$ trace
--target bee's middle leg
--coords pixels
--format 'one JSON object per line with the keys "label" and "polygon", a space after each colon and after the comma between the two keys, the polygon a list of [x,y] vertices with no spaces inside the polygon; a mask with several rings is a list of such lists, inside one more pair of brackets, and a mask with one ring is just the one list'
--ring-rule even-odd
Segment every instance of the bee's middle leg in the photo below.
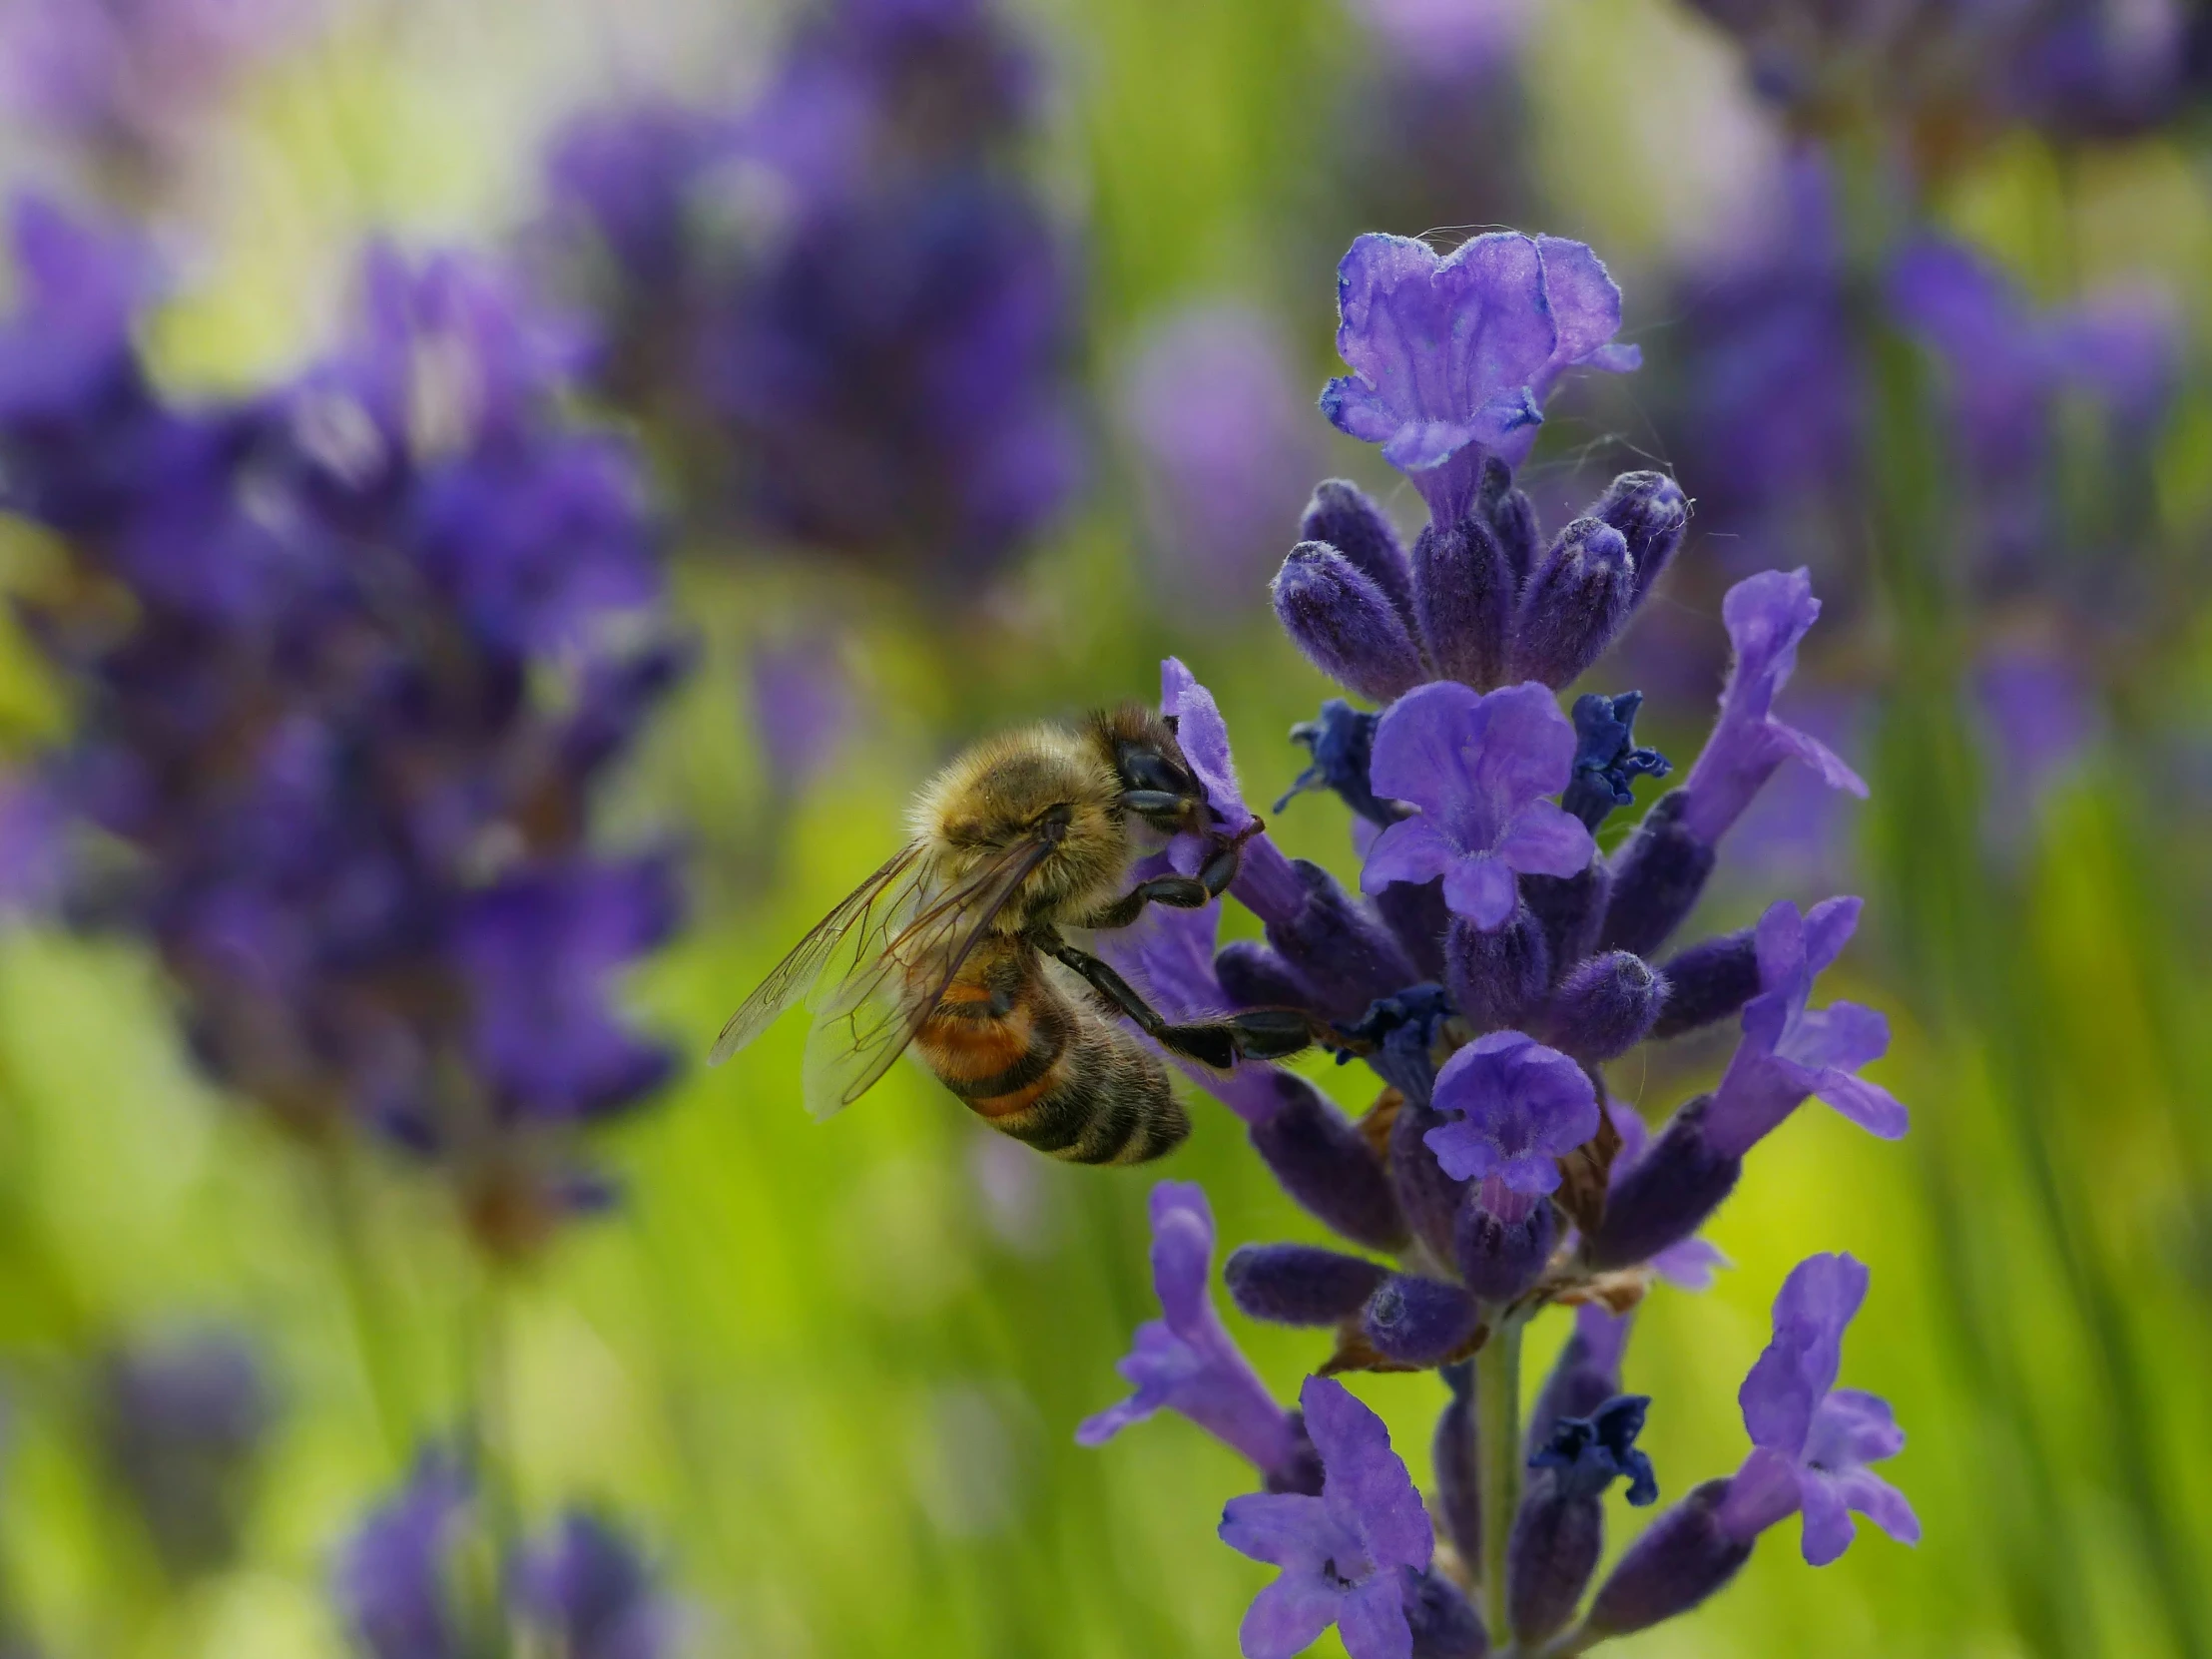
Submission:
{"label": "bee's middle leg", "polygon": [[1240,1059],[1280,1059],[1312,1045],[1316,1038],[1312,1018],[1300,1009],[1257,1008],[1210,1020],[1175,1023],[1165,1020],[1110,964],[1061,940],[1045,946],[1055,958],[1082,976],[1089,985],[1164,1048],[1224,1071]]}

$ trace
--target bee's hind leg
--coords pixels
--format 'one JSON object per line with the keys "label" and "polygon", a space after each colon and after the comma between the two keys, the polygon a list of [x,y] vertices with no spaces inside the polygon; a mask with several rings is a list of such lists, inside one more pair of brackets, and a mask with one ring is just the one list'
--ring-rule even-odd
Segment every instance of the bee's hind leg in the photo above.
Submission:
{"label": "bee's hind leg", "polygon": [[1315,1040],[1313,1020],[1300,1009],[1256,1008],[1212,1020],[1172,1023],[1165,1019],[1108,963],[1061,940],[1043,944],[1051,955],[1080,975],[1107,1002],[1134,1021],[1149,1037],[1171,1051],[1224,1071],[1240,1059],[1280,1059],[1310,1046]]}

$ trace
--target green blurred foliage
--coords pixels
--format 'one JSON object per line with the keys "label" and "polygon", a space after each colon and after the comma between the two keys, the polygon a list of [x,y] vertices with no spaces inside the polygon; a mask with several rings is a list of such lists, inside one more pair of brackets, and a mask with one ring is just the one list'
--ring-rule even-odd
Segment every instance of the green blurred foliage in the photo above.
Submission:
{"label": "green blurred foliage", "polygon": [[[603,1499],[652,1540],[708,1654],[1090,1659],[1222,1655],[1265,1572],[1213,1540],[1220,1507],[1250,1472],[1188,1424],[1162,1417],[1084,1452],[1071,1431],[1121,1390],[1112,1367],[1151,1305],[1141,1172],[1068,1171],[990,1137],[912,1067],[827,1125],[798,1110],[796,1018],[721,1072],[696,1071],[612,1141],[626,1203],[565,1241],[497,1314],[435,1200],[395,1167],[302,1154],[195,1081],[152,968],[128,950],[21,932],[0,944],[0,1344],[10,1384],[0,1551],[10,1598],[62,1659],[311,1659],[344,1651],[323,1593],[332,1545],[406,1459],[383,1418],[449,1432],[482,1388],[502,1397],[525,1513]],[[2207,843],[2119,735],[1992,857],[1957,683],[1961,619],[1945,587],[1938,450],[1905,366],[1880,524],[1895,657],[1863,830],[1871,935],[1825,988],[1887,1009],[1898,1041],[1876,1077],[1917,1109],[1914,1136],[1885,1146],[1810,1107],[1761,1151],[1711,1235],[1736,1265],[1706,1297],[1657,1291],[1640,1321],[1627,1376],[1654,1400],[1646,1442],[1671,1493],[1733,1467],[1745,1447],[1734,1396],[1787,1268],[1809,1252],[1848,1249],[1873,1265],[1875,1290],[1847,1348],[1847,1381],[1889,1395],[1913,1438],[1892,1472],[1926,1524],[1918,1552],[1870,1534],[1832,1569],[1807,1570],[1786,1524],[1721,1601],[1620,1649],[1645,1656],[2202,1659],[2212,1652],[2212,985],[2203,944]],[[1298,764],[1279,736],[1328,692],[1264,614],[1192,621],[1129,554],[1135,522],[1109,465],[1094,504],[988,618],[925,623],[876,607],[856,665],[880,713],[834,775],[801,801],[767,801],[734,676],[780,594],[722,568],[680,573],[706,665],[637,768],[626,813],[691,827],[701,917],[635,987],[641,1008],[695,1051],[784,948],[895,842],[906,796],[953,745],[989,726],[1151,692],[1160,655],[1183,651],[1230,716],[1255,798],[1272,796]],[[1335,124],[1355,115],[1361,42],[1332,0],[1066,0],[1038,20],[1064,56],[1053,165],[1087,226],[1097,354],[1171,300],[1229,290],[1282,304],[1317,371],[1325,360],[1337,223],[1318,182]],[[248,381],[326,328],[358,229],[485,234],[524,216],[532,132],[574,73],[553,50],[509,56],[534,27],[526,6],[438,6],[430,20],[374,10],[246,99],[217,259],[162,324],[163,357],[185,381]],[[82,1368],[116,1334],[209,1315],[239,1319],[271,1345],[288,1410],[266,1463],[246,1562],[213,1583],[167,1587],[84,1442]],[[1590,0],[1549,10],[1532,49],[1538,152],[1560,231],[1596,243],[1629,283],[1709,220],[1727,137],[1676,147],[1669,121],[1733,72],[1714,40],[1657,0]],[[2071,167],[2022,141],[1959,183],[1944,212],[2051,295],[2117,271],[2160,270],[2201,308],[2212,255],[2203,157],[2163,143]],[[1199,1102],[1197,1135],[1168,1172],[1206,1185],[1226,1243],[1321,1235],[1274,1187],[1226,1113]],[[2153,464],[2161,522],[2185,551],[2212,515],[2212,395],[2199,375]],[[0,634],[0,736],[19,749],[60,717],[27,652]],[[1423,1478],[1436,1380],[1359,1381]],[[1303,801],[1274,828],[1291,850],[1352,870],[1335,805]],[[1710,1046],[1615,1085],[1656,1120],[1718,1063]],[[1321,1355],[1315,1338],[1230,1321],[1285,1395]],[[2198,603],[2161,668],[2201,708],[2212,654]],[[1562,1336],[1557,1315],[1531,1336],[1531,1384]],[[1355,1109],[1364,1072],[1314,1069]],[[1335,463],[1384,485],[1368,454],[1341,445]],[[480,1335],[494,1317],[508,1332],[483,1377]],[[1731,923],[1760,894],[1717,894]],[[1616,1547],[1645,1517],[1614,1508]],[[1702,710],[1653,709],[1688,734]]]}

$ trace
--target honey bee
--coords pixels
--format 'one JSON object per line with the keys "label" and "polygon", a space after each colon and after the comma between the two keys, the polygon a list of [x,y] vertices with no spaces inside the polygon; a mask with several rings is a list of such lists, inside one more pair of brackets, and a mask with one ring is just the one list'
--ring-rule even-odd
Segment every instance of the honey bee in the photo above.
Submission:
{"label": "honey bee", "polygon": [[[1163,1019],[1112,966],[1063,937],[1061,928],[1110,929],[1130,924],[1148,904],[1200,908],[1229,887],[1254,825],[1236,836],[1222,832],[1165,717],[1133,705],[1091,715],[1075,731],[1046,725],[989,739],[959,756],[916,799],[911,840],[808,933],[726,1023],[709,1057],[717,1065],[753,1041],[802,993],[816,1013],[803,1064],[806,1107],[821,1118],[849,1105],[877,1081],[910,1043],[937,1078],[990,1126],[1064,1161],[1098,1164],[1146,1162],[1174,1149],[1191,1128],[1159,1057],[1119,1022],[1123,1015],[1164,1049],[1214,1068],[1294,1053],[1315,1039],[1309,1015],[1293,1009],[1251,1009],[1179,1024]],[[1196,875],[1159,874],[1120,890],[1139,852],[1140,830],[1205,836],[1205,854]]]}

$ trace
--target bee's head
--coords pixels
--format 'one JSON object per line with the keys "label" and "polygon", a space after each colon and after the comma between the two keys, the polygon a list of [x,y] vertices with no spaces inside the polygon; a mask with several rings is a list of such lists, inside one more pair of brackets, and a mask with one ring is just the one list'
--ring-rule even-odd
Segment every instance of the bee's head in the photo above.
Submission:
{"label": "bee's head", "polygon": [[949,878],[958,879],[976,871],[1018,844],[1048,843],[1049,853],[1029,876],[1020,902],[1009,906],[1009,914],[1031,915],[1050,910],[1117,877],[1127,862],[1128,848],[1116,779],[1085,744],[1062,730],[1041,728],[991,739],[960,756],[927,788],[917,805],[915,830],[930,841]]}

